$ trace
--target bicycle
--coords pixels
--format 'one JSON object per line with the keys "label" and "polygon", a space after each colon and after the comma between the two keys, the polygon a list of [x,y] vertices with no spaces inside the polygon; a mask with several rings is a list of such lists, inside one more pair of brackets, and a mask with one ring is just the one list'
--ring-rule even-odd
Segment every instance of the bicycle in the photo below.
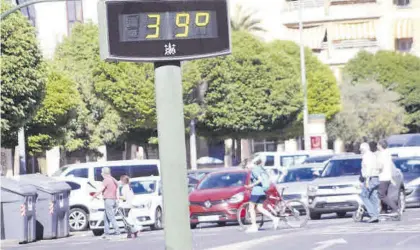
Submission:
{"label": "bicycle", "polygon": [[[264,200],[263,206],[273,215],[280,218],[289,228],[300,228],[306,225],[309,219],[309,210],[308,206],[299,200],[284,200],[282,199],[284,191],[287,188],[282,188],[279,196],[269,195],[265,202]],[[246,225],[250,225],[249,206],[249,202],[244,202],[239,208],[237,212],[237,219],[239,224],[242,229],[246,229]],[[257,225],[261,228],[265,222],[264,217],[261,213],[256,210],[257,220]],[[293,225],[292,219],[295,219],[298,223]]]}

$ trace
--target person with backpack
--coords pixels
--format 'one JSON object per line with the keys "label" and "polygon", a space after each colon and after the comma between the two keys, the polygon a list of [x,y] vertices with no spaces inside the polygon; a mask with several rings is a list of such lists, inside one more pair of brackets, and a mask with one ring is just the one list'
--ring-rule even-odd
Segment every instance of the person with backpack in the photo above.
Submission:
{"label": "person with backpack", "polygon": [[251,226],[245,231],[249,233],[258,231],[258,226],[256,222],[256,209],[258,211],[272,220],[274,229],[277,229],[279,222],[279,218],[273,215],[263,207],[263,202],[267,199],[266,195],[266,191],[270,188],[271,182],[268,174],[263,167],[263,163],[262,159],[258,158],[254,160],[253,164],[247,166],[251,169],[251,183],[245,186],[246,188],[251,190],[251,194],[249,206],[249,210],[251,222]]}

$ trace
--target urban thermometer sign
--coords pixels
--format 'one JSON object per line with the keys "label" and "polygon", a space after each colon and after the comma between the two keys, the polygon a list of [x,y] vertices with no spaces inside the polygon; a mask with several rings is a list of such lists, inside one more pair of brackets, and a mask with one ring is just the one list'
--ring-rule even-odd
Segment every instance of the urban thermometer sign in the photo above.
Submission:
{"label": "urban thermometer sign", "polygon": [[99,20],[101,43],[101,57],[107,60],[130,61],[178,61],[196,59],[230,54],[231,50],[230,37],[230,29],[227,2],[226,0],[153,0],[136,1],[106,0],[99,3]]}

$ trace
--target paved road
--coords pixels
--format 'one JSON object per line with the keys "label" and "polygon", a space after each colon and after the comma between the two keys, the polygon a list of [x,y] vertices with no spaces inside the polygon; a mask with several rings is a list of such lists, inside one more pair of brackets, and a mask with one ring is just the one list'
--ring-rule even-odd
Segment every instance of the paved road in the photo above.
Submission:
{"label": "paved road", "polygon": [[[350,217],[339,219],[330,217],[316,221],[310,221],[304,229],[289,229],[284,226],[275,231],[270,228],[271,224],[267,223],[260,232],[249,234],[240,231],[238,226],[215,227],[209,226],[193,230],[193,236],[194,250],[242,250],[246,249],[255,250],[296,250],[351,250],[355,249],[368,250],[374,250],[378,249],[385,250],[418,250],[420,245],[420,209],[409,209],[404,215],[402,221],[386,221],[376,224],[354,223]],[[113,249],[165,250],[163,231],[155,231],[153,232],[145,232],[137,239],[121,239],[103,240],[98,237],[94,237],[90,232],[79,233],[64,239],[44,241],[23,245],[3,245],[2,249],[19,250],[29,249],[62,250],[76,250],[89,249],[94,250]]]}

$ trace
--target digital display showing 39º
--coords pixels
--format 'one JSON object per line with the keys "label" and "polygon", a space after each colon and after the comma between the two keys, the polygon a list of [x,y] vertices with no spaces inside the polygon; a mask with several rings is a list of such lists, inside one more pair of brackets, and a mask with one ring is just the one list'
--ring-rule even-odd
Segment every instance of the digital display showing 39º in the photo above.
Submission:
{"label": "digital display showing 39\u00ba", "polygon": [[215,38],[218,37],[216,11],[184,11],[182,12],[167,12],[128,14],[119,15],[120,32],[120,41],[124,42],[150,40],[192,39]]}

